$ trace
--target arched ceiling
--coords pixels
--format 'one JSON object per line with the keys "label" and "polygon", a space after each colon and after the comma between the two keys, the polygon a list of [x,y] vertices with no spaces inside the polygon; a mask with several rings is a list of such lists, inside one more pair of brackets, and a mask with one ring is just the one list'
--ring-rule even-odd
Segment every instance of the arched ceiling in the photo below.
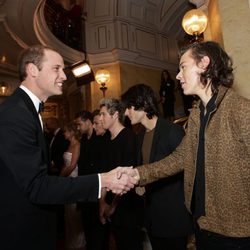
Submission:
{"label": "arched ceiling", "polygon": [[172,35],[179,36],[183,35],[183,29],[182,31],[181,25],[182,19],[185,13],[190,9],[191,9],[191,6],[187,0],[162,0],[160,3],[159,9],[160,13],[159,15],[160,19],[160,24],[161,30],[164,30],[167,34]]}
{"label": "arched ceiling", "polygon": [[[43,37],[47,30],[37,26],[37,21],[39,9],[45,0],[0,0],[0,38],[1,42],[0,51],[0,75],[16,75],[17,58],[22,49],[30,45],[40,43],[47,43],[48,37]],[[188,0],[148,0],[148,3],[157,8],[159,14],[158,19],[159,29],[171,35],[172,34],[176,36],[183,32],[180,27],[181,20],[185,12],[190,8],[190,4]],[[65,51],[64,45],[57,40],[57,42],[63,49],[61,50]],[[68,54],[72,54],[72,50],[68,47]],[[67,60],[67,54],[64,54]],[[111,1],[115,4],[116,1]],[[76,57],[79,56],[76,52]]]}

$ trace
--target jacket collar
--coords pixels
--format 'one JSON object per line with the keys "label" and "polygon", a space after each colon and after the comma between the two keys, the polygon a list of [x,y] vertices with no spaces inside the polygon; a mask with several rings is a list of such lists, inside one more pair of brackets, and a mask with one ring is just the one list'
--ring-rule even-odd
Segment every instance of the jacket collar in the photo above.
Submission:
{"label": "jacket collar", "polygon": [[224,97],[227,93],[229,89],[228,87],[223,86],[219,86],[218,91],[218,93],[215,103],[217,107],[219,106]]}
{"label": "jacket collar", "polygon": [[[220,87],[219,85],[218,92],[215,102],[215,106],[218,107],[223,99],[224,97],[227,93],[229,89],[230,88],[221,85]],[[195,105],[194,109],[198,109],[198,111],[201,103],[201,100],[199,100],[197,104],[198,105]]]}

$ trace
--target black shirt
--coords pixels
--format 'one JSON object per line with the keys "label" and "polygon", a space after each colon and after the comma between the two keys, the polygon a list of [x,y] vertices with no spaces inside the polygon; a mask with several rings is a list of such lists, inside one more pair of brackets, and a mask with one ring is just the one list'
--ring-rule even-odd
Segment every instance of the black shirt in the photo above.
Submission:
{"label": "black shirt", "polygon": [[216,106],[215,102],[217,95],[218,94],[214,94],[207,104],[206,109],[206,114],[205,112],[205,108],[202,103],[201,101],[200,106],[200,124],[199,139],[197,155],[196,168],[196,174],[195,178],[194,189],[192,199],[192,203],[191,207],[193,215],[197,220],[200,216],[205,215],[205,130],[212,113],[215,110]]}

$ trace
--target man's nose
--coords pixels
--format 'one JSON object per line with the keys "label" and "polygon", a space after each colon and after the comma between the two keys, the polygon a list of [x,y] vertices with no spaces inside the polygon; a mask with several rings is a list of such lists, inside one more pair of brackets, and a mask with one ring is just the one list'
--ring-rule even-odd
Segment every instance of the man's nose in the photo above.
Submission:
{"label": "man's nose", "polygon": [[63,69],[61,72],[60,78],[64,81],[67,80],[67,77]]}
{"label": "man's nose", "polygon": [[179,80],[180,80],[181,76],[181,72],[179,71],[180,72],[176,75],[176,79]]}

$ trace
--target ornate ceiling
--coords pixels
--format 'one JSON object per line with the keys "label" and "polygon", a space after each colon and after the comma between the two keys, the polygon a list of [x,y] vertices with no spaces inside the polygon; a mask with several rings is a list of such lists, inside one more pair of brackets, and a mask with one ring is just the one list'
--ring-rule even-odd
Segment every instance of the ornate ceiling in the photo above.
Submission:
{"label": "ornate ceiling", "polygon": [[[70,62],[71,60],[70,56],[73,54],[75,58],[80,58],[79,53],[64,45],[59,41],[48,31],[41,11],[43,7],[45,0],[0,0],[0,37],[1,41],[0,52],[0,80],[4,77],[17,77],[17,72],[16,68],[18,55],[22,49],[30,45],[40,43],[49,43],[53,42],[56,46],[60,48],[65,59]],[[188,0],[144,0],[138,2],[141,4],[146,4],[158,9],[159,16],[158,17],[158,21],[159,29],[167,33],[174,35],[179,34],[184,31],[181,30],[180,21],[186,11],[190,8],[190,4]],[[111,4],[118,5],[120,1],[118,0],[110,1]],[[134,2],[136,5],[138,0],[128,0],[124,3]]]}

